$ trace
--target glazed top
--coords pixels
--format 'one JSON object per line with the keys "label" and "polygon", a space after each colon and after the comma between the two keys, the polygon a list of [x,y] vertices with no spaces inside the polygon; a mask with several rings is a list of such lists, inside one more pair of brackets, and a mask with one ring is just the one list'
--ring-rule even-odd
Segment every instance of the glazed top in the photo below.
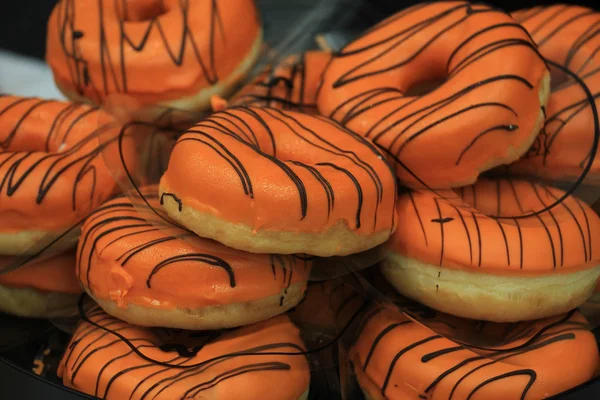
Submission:
{"label": "glazed top", "polygon": [[[503,11],[485,5],[459,1],[423,2],[396,14],[367,31],[336,54],[325,71],[317,102],[321,114],[332,118],[383,147],[397,160],[396,171],[403,182],[412,187],[448,188],[474,183],[478,173],[500,164],[514,161],[533,139],[542,121],[548,83],[546,65],[526,31]],[[426,91],[422,85],[430,86]]]}
{"label": "glazed top", "polygon": [[231,99],[230,105],[245,105],[266,106],[309,113],[318,113],[316,102],[316,94],[325,68],[331,58],[331,54],[323,51],[309,51],[296,55],[291,55],[275,66],[270,66],[251,83],[245,87]]}
{"label": "glazed top", "polygon": [[154,186],[141,188],[145,197],[131,200],[121,196],[109,201],[94,211],[83,225],[77,255],[77,277],[94,297],[116,301],[119,306],[126,306],[131,303],[154,308],[186,308],[193,309],[208,306],[247,302],[281,294],[281,303],[290,285],[308,280],[310,272],[309,261],[295,256],[261,255],[230,249],[216,242],[202,238],[173,224],[165,215],[158,198],[158,189]]}
{"label": "glazed top", "polygon": [[214,114],[190,129],[180,137],[171,155],[168,168],[161,180],[161,189],[182,204],[203,212],[214,214],[230,222],[246,224],[256,229],[295,232],[320,232],[341,222],[360,235],[394,230],[395,177],[380,151],[370,142],[326,118],[273,108],[235,107]]}
{"label": "glazed top", "polygon": [[597,345],[585,319],[575,310],[560,316],[537,321],[506,324],[484,323],[432,313],[440,330],[434,331],[408,318],[397,310],[384,306],[373,306],[363,314],[356,341],[350,351],[350,355],[360,380],[369,393],[380,394],[382,398],[397,400],[414,399],[449,400],[468,399],[515,399],[530,400],[548,397],[583,383],[592,377],[599,362]]}
{"label": "glazed top", "polygon": [[481,180],[474,185],[452,191],[417,191],[401,195],[397,201],[398,219],[402,221],[392,238],[391,245],[394,250],[406,256],[415,258],[433,265],[498,273],[514,271],[520,274],[529,273],[573,272],[577,269],[595,267],[600,257],[600,219],[590,207],[574,196],[570,196],[553,208],[547,208],[563,197],[564,193],[558,189],[520,180]]}
{"label": "glazed top", "polygon": [[128,93],[145,103],[155,103],[161,100],[170,100],[189,96],[226,78],[250,51],[260,32],[260,23],[255,4],[253,0],[213,0],[191,1],[169,0],[61,0],[54,9],[48,21],[46,58],[54,73],[58,84],[99,104],[105,96],[114,93]]}
{"label": "glazed top", "polygon": [[[118,152],[116,141],[120,128],[111,117],[99,109],[82,104],[4,95],[0,97],[0,232],[14,232],[22,230],[45,231],[57,231],[73,224],[115,192],[116,185],[104,162],[103,153]],[[130,139],[124,138],[126,150]]]}
{"label": "glazed top", "polygon": [[240,399],[257,400],[266,398],[286,400],[299,399],[308,388],[310,376],[302,342],[297,328],[283,315],[252,325],[232,330],[196,332],[161,328],[150,329],[133,326],[111,317],[98,307],[86,311],[61,362],[58,372],[65,385],[103,399],[133,400],[152,399]]}
{"label": "glazed top", "polygon": [[[0,273],[0,284],[11,287],[26,288],[33,288],[39,290],[48,292],[69,293],[76,294],[81,292],[81,288],[76,278],[75,269],[75,253],[67,253],[38,261],[22,266],[8,273]],[[9,257],[0,257],[0,268],[11,260]]]}
{"label": "glazed top", "polygon": [[[596,29],[600,23],[600,13],[591,9],[577,5],[559,4],[550,6],[541,6],[519,11],[512,13],[513,18],[526,28],[537,45],[540,52],[545,57],[558,63],[575,72],[584,75],[598,70],[600,37],[598,37]],[[555,78],[562,78],[560,75]]]}
{"label": "glazed top", "polygon": [[[548,104],[546,125],[522,161],[516,163],[515,168],[522,171],[535,173],[550,178],[574,178],[580,175],[589,161],[593,143],[595,124],[588,98],[579,83],[558,68],[552,68],[553,76],[553,88]],[[600,36],[597,31],[600,24],[600,13],[584,7],[563,4],[544,7],[537,7],[513,13],[513,17],[530,33],[543,56],[576,74],[581,78],[596,100],[596,106],[600,107]],[[600,157],[595,157],[589,178],[596,182],[600,179]]]}

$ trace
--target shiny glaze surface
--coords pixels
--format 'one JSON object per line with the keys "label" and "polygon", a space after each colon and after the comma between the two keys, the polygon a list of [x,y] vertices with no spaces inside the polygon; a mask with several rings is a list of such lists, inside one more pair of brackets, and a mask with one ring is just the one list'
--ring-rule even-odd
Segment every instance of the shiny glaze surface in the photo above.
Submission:
{"label": "shiny glaze surface", "polygon": [[164,196],[172,196],[183,207],[189,206],[198,211],[214,215],[233,223],[245,224],[257,230],[304,232],[321,232],[339,223],[343,223],[352,231],[366,235],[377,232],[392,231],[394,226],[395,179],[381,152],[369,141],[326,118],[273,108],[235,107],[213,114],[184,133],[179,139],[171,155],[168,168],[160,181]]}
{"label": "shiny glaze surface", "polygon": [[600,257],[600,219],[589,206],[572,195],[550,209],[565,194],[558,189],[524,180],[496,180],[481,180],[474,185],[458,189],[434,192],[424,190],[401,195],[397,203],[398,217],[402,222],[394,234],[391,242],[393,250],[406,256],[415,258],[433,265],[497,273],[508,272],[541,274],[539,273],[567,272],[596,266]]}
{"label": "shiny glaze surface", "polygon": [[[548,102],[546,123],[536,141],[525,157],[512,167],[517,171],[531,173],[547,178],[576,178],[582,173],[590,158],[594,137],[595,121],[585,92],[578,83],[557,69],[553,81],[553,89]],[[555,5],[546,7],[537,7],[512,13],[513,17],[530,33],[542,55],[578,75],[594,96],[596,107],[600,107],[600,40],[598,33],[600,25],[600,13],[584,7],[569,5]],[[600,162],[596,156],[588,177],[593,182],[600,180]]]}
{"label": "shiny glaze surface", "polygon": [[[116,191],[117,186],[104,162],[103,153],[118,154],[117,137],[120,127],[110,116],[99,109],[82,104],[4,95],[0,97],[0,232],[8,233],[26,230],[41,231],[54,231],[68,227],[86,215]],[[124,158],[131,155],[130,138],[123,138]]]}
{"label": "shiny glaze surface", "polygon": [[[597,345],[585,319],[575,310],[565,315],[537,321],[506,324],[478,322],[439,314],[435,318],[439,333],[416,322],[394,309],[384,306],[373,306],[365,312],[359,328],[358,336],[350,351],[350,357],[359,380],[368,393],[373,393],[373,399],[407,400],[414,399],[445,400],[514,399],[529,400],[545,398],[576,386],[592,378],[599,361]],[[454,332],[470,333],[477,340],[464,342],[444,335]],[[478,345],[484,338],[498,345]],[[570,368],[560,368],[566,365]]]}
{"label": "shiny glaze surface", "polygon": [[231,399],[260,400],[267,394],[269,399],[296,400],[308,389],[309,379],[308,362],[303,354],[304,348],[297,329],[286,316],[279,316],[263,322],[233,330],[199,332],[159,328],[149,329],[133,326],[109,316],[97,307],[84,311],[83,319],[75,333],[62,359],[58,373],[65,385],[97,397],[110,400],[175,399]]}
{"label": "shiny glaze surface", "polygon": [[84,223],[78,249],[77,264],[77,278],[93,297],[115,301],[122,307],[132,304],[161,309],[182,308],[189,309],[246,302],[280,294],[282,303],[290,286],[307,280],[310,273],[310,261],[295,256],[261,255],[230,249],[216,242],[198,237],[194,234],[177,226],[168,219],[160,206],[157,186],[141,188],[145,198],[130,199],[120,197],[103,204]]}
{"label": "shiny glaze surface", "polygon": [[230,105],[244,105],[265,106],[314,114],[318,113],[316,102],[317,89],[321,81],[324,70],[331,58],[331,54],[323,51],[308,51],[297,55],[289,56],[279,64],[268,68],[251,83],[245,87],[231,99]]}
{"label": "shiny glaze surface", "polygon": [[[50,258],[36,261],[7,273],[0,273],[0,285],[11,287],[24,288],[33,288],[39,290],[48,292],[69,293],[76,294],[81,292],[81,288],[75,274],[75,253],[68,253]],[[11,260],[6,257],[0,257],[0,266]]]}
{"label": "shiny glaze surface", "polygon": [[479,173],[498,165],[514,161],[532,142],[541,124],[547,95],[539,96],[546,89],[548,72],[545,63],[525,30],[503,11],[485,5],[458,1],[421,3],[395,14],[364,33],[336,54],[326,69],[317,99],[319,111],[378,144],[396,161],[396,173],[405,184],[414,187],[448,188],[474,183]]}
{"label": "shiny glaze surface", "polygon": [[55,79],[59,86],[98,103],[110,94],[128,94],[145,104],[191,96],[206,87],[214,85],[231,74],[249,52],[260,32],[260,23],[254,0],[128,0],[61,0],[54,9],[48,22],[46,58],[54,73]]}

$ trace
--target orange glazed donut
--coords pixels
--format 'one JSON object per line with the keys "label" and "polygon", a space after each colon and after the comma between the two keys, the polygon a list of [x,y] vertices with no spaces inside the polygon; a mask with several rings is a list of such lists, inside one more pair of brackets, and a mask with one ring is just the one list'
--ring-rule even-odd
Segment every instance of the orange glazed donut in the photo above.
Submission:
{"label": "orange glazed donut", "polygon": [[128,399],[133,400],[155,399],[160,400],[187,399],[224,400],[294,400],[307,398],[310,376],[307,360],[302,354],[305,350],[297,328],[283,315],[252,325],[224,332],[215,331],[201,332],[174,330],[161,328],[151,329],[134,326],[106,315],[99,307],[86,311],[60,363],[58,373],[65,385],[101,399],[114,400]]}
{"label": "orange glazed donut", "polygon": [[211,95],[227,95],[253,65],[260,52],[262,41],[262,30],[254,0],[199,0],[191,1],[169,0],[61,0],[54,9],[48,22],[46,59],[52,70],[58,87],[71,99],[84,99],[99,104],[108,96],[116,94],[134,99],[142,106],[156,106],[190,110],[208,109]]}
{"label": "orange glazed donut", "polygon": [[[482,323],[477,321],[464,320],[441,315],[434,317],[458,333],[470,332],[477,341],[452,339],[415,322],[396,310],[380,306],[372,308],[365,313],[357,339],[348,353],[358,381],[368,400],[416,400],[421,399],[438,400],[499,400],[512,399],[535,400],[549,397],[581,384],[592,378],[599,361],[597,345],[593,335],[586,327],[587,323],[580,313],[574,310],[565,315],[532,322],[524,322],[513,324]],[[486,339],[501,344],[492,346],[477,345]]]}
{"label": "orange glazed donut", "polygon": [[173,150],[168,167],[160,182],[161,201],[171,217],[201,236],[214,239],[231,247],[252,252],[285,254],[304,253],[320,256],[344,255],[369,249],[386,241],[395,228],[394,203],[396,195],[395,179],[383,156],[372,143],[326,118],[271,108],[235,107],[212,115],[191,128],[180,137]]}
{"label": "orange glazed donut", "polygon": [[322,51],[308,51],[299,55],[291,55],[274,68],[269,68],[258,77],[250,84],[245,87],[230,101],[230,105],[246,105],[265,106],[314,114],[318,114],[316,103],[316,93],[321,80],[324,69],[331,58],[331,53]]}
{"label": "orange glazed donut", "polygon": [[[571,79],[561,83],[559,76],[550,95],[547,111],[547,121],[537,140],[525,157],[516,163],[512,168],[517,171],[531,173],[544,178],[557,179],[573,179],[578,177],[588,163],[593,144],[595,124],[593,115],[586,94],[577,82]],[[589,88],[595,98],[596,106],[600,107],[600,39],[597,29],[600,24],[600,14],[585,7],[566,5],[545,6],[515,12],[512,16],[530,32],[542,55],[577,74]],[[596,157],[588,177],[589,181],[600,183],[600,157]]]}
{"label": "orange glazed donut", "polygon": [[399,225],[391,241],[391,252],[383,266],[383,273],[399,292],[435,309],[462,317],[502,322],[541,318],[565,312],[582,304],[590,297],[600,272],[600,219],[589,206],[571,195],[551,209],[547,209],[564,195],[562,191],[530,182],[501,180],[495,181],[481,180],[473,186],[461,189],[455,193],[449,190],[440,192],[422,191],[402,195],[397,202]]}
{"label": "orange glazed donut", "polygon": [[284,312],[294,306],[303,298],[310,269],[309,262],[294,256],[257,255],[234,250],[207,239],[202,239],[168,221],[159,205],[156,186],[143,189],[148,206],[142,199],[131,201],[122,197],[111,200],[97,209],[84,223],[78,250],[77,276],[85,290],[108,313],[133,324],[188,329],[214,329],[234,327],[263,320]]}
{"label": "orange glazed donut", "polygon": [[[110,116],[99,109],[80,104],[4,95],[0,97],[0,254],[17,255],[32,251],[32,246],[42,238],[58,237],[116,191],[117,186],[103,160],[103,153],[108,152],[118,154],[117,140],[119,127]],[[69,240],[64,240],[59,246],[66,247],[74,246],[78,233],[72,230]],[[130,137],[123,140],[124,149],[128,158],[133,149]],[[107,136],[100,143],[97,135]]]}
{"label": "orange glazed donut", "polygon": [[[387,151],[396,162],[396,173],[405,184],[414,187],[450,188],[474,183],[480,172],[514,161],[527,151],[542,127],[549,88],[549,71],[525,30],[503,11],[484,5],[458,1],[421,3],[389,18],[368,31],[336,54],[326,69],[317,99],[318,108],[322,115],[331,117],[350,129],[372,140]],[[443,81],[440,86],[425,94],[419,94],[424,85],[431,86],[434,81]]]}
{"label": "orange glazed donut", "polygon": [[[26,317],[43,318],[72,316],[76,310],[76,306],[81,290],[75,274],[75,257],[73,253],[56,256],[27,265],[6,273],[0,273],[0,311],[15,315]],[[0,257],[0,267],[10,261],[10,257]]]}

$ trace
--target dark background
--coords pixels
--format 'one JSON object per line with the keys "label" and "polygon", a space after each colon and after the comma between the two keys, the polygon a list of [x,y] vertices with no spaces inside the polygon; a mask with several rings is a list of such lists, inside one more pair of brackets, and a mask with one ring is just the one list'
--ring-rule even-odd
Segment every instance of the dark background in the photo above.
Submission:
{"label": "dark background", "polygon": [[[52,8],[58,0],[1,0],[3,4],[0,10],[0,48],[40,58],[44,57],[46,22]],[[357,25],[371,24],[395,11],[420,2],[419,1],[403,0],[346,0],[351,3],[362,3],[359,14],[361,20],[357,21]],[[524,8],[539,4],[546,4],[557,3],[557,1],[550,1],[515,0],[511,1],[488,1],[486,2],[509,10],[514,10],[518,8]],[[595,1],[565,1],[571,3],[594,5],[598,6],[597,0]],[[284,7],[288,0],[277,0],[279,7]],[[304,0],[306,4],[316,3],[316,0]],[[261,2],[269,2],[258,0],[259,6]],[[293,3],[301,3],[297,1]]]}

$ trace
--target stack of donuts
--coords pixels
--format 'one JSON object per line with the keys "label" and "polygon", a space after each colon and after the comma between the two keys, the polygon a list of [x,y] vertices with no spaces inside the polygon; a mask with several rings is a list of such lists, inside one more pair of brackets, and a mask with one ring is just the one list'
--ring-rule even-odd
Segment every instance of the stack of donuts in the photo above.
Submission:
{"label": "stack of donuts", "polygon": [[[59,88],[72,102],[1,96],[0,101],[0,254],[0,310],[27,317],[53,317],[77,314],[80,319],[57,372],[66,386],[103,399],[307,399],[309,394],[310,370],[306,330],[333,324],[354,336],[345,342],[353,373],[366,399],[538,399],[558,394],[592,378],[599,365],[598,347],[585,318],[577,309],[591,297],[600,273],[600,217],[573,192],[582,183],[593,186],[600,182],[600,164],[595,161],[600,137],[596,102],[600,94],[599,13],[577,6],[541,7],[510,14],[483,4],[455,1],[423,3],[390,16],[336,52],[316,50],[294,55],[266,68],[245,86],[241,83],[261,54],[263,29],[254,0],[146,0],[124,1],[60,0],[48,21],[47,60]],[[206,114],[178,133],[165,171],[157,181],[139,180],[141,140],[128,134],[131,120],[141,118],[146,126],[169,109]],[[379,247],[386,257],[366,263],[367,272],[345,271],[353,276],[314,285],[308,282],[341,259],[349,265],[361,254]],[[559,368],[569,362],[567,374]]]}
{"label": "stack of donuts", "polygon": [[[104,161],[103,154],[118,154],[117,140],[120,129],[116,121],[97,106],[7,95],[0,95],[0,311],[27,317],[62,317],[71,315],[81,290],[75,275],[75,251],[79,235],[79,223],[91,212],[117,192],[116,176],[112,175]],[[121,147],[124,156],[132,163],[134,158],[134,149],[130,140],[125,138]],[[16,268],[25,262],[26,266]]]}

